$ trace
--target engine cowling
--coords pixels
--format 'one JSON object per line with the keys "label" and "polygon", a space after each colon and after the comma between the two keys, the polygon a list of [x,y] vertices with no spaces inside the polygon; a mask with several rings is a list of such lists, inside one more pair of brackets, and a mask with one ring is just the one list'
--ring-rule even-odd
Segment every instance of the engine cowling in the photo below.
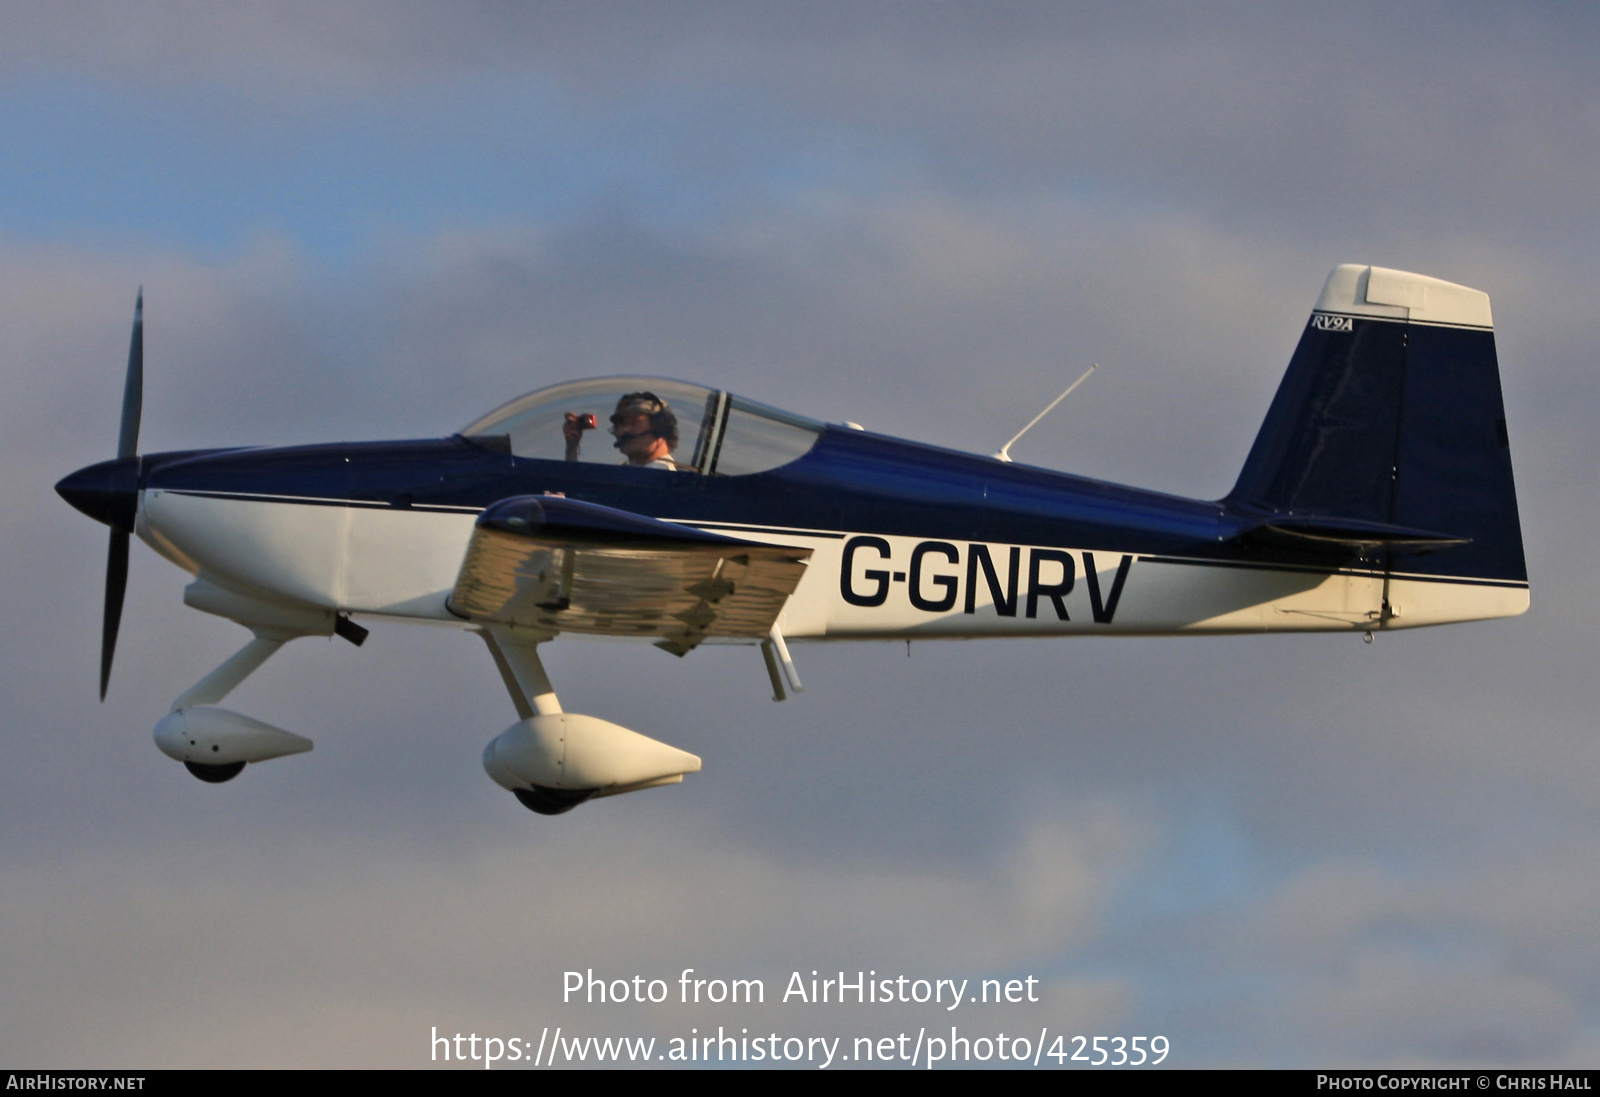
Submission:
{"label": "engine cowling", "polygon": [[701,770],[701,758],[605,720],[573,712],[535,716],[513,725],[487,745],[483,758],[484,769],[497,784],[517,794],[532,809],[548,815],[567,810],[588,797],[612,795],[681,781],[684,774]]}

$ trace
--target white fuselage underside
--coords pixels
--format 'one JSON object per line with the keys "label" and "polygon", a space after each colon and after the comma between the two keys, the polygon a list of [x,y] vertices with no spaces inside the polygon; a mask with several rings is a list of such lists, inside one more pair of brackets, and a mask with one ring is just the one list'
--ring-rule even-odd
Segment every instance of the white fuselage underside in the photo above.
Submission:
{"label": "white fuselage underside", "polygon": [[[712,523],[714,531],[740,539],[811,548],[810,566],[779,620],[785,636],[796,639],[922,639],[1038,635],[1138,635],[1361,630],[1420,626],[1521,614],[1529,606],[1528,586],[1358,571],[1243,565],[1168,557],[1134,556],[1112,606],[1113,584],[1124,554],[1069,548],[1075,580],[1059,601],[1041,595],[1027,616],[1031,546],[986,543],[994,577],[969,564],[975,543],[953,542],[959,562],[925,552],[920,573],[908,567],[921,538],[879,535],[889,549],[856,550],[848,577],[840,574],[851,533],[782,529],[728,529]],[[406,509],[317,501],[206,496],[151,489],[142,494],[137,533],[163,556],[207,581],[251,597],[323,609],[469,626],[447,608],[478,513],[477,509]],[[1053,558],[1039,565],[1035,576],[1042,585],[1063,584],[1065,567]],[[947,610],[913,606],[911,578],[924,605],[954,600]],[[1100,613],[1096,613],[1087,573],[1091,566],[1098,578]],[[871,601],[882,591],[880,605],[850,604],[845,593]],[[1021,573],[1010,575],[1013,558]]]}

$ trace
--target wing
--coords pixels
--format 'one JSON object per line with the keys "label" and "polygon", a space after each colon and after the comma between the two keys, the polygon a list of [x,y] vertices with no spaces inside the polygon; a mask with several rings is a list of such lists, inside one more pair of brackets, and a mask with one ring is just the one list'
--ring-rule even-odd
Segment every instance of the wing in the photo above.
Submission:
{"label": "wing", "polygon": [[656,645],[681,656],[712,636],[764,640],[805,571],[811,550],[747,542],[590,503],[553,496],[520,496],[496,502],[480,514],[449,604],[452,612],[477,622],[545,631],[659,638]]}

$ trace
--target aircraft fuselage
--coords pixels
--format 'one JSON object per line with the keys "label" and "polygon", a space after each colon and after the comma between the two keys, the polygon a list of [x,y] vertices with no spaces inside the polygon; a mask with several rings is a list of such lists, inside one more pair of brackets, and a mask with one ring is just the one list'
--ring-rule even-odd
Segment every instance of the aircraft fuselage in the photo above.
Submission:
{"label": "aircraft fuselage", "polygon": [[161,454],[142,457],[136,532],[162,555],[209,582],[251,597],[342,612],[464,624],[447,606],[478,512],[501,498],[552,493],[748,540],[811,548],[811,564],[782,617],[784,634],[796,639],[949,638],[1010,635],[1234,633],[1269,631],[1363,631],[1512,615],[1527,607],[1527,583],[1514,575],[1449,575],[1449,554],[1331,559],[1325,554],[1265,552],[1238,537],[1251,518],[1224,503],[1184,499],[840,428],[829,428],[811,453],[781,468],[746,476],[706,477],[650,469],[519,458],[463,438]]}

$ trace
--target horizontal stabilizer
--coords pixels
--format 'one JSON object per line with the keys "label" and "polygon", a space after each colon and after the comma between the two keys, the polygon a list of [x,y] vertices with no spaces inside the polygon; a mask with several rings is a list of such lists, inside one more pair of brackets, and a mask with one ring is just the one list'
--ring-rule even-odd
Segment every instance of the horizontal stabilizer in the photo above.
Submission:
{"label": "horizontal stabilizer", "polygon": [[1240,536],[1245,540],[1312,549],[1322,547],[1341,552],[1355,552],[1378,548],[1416,553],[1426,553],[1471,543],[1471,538],[1395,525],[1347,518],[1306,515],[1276,515],[1244,531]]}
{"label": "horizontal stabilizer", "polygon": [[710,637],[765,639],[804,572],[811,550],[744,541],[603,506],[558,497],[526,496],[503,500],[488,507],[479,518],[449,604],[452,611],[474,621],[543,631],[654,638],[664,649],[681,656]]}

